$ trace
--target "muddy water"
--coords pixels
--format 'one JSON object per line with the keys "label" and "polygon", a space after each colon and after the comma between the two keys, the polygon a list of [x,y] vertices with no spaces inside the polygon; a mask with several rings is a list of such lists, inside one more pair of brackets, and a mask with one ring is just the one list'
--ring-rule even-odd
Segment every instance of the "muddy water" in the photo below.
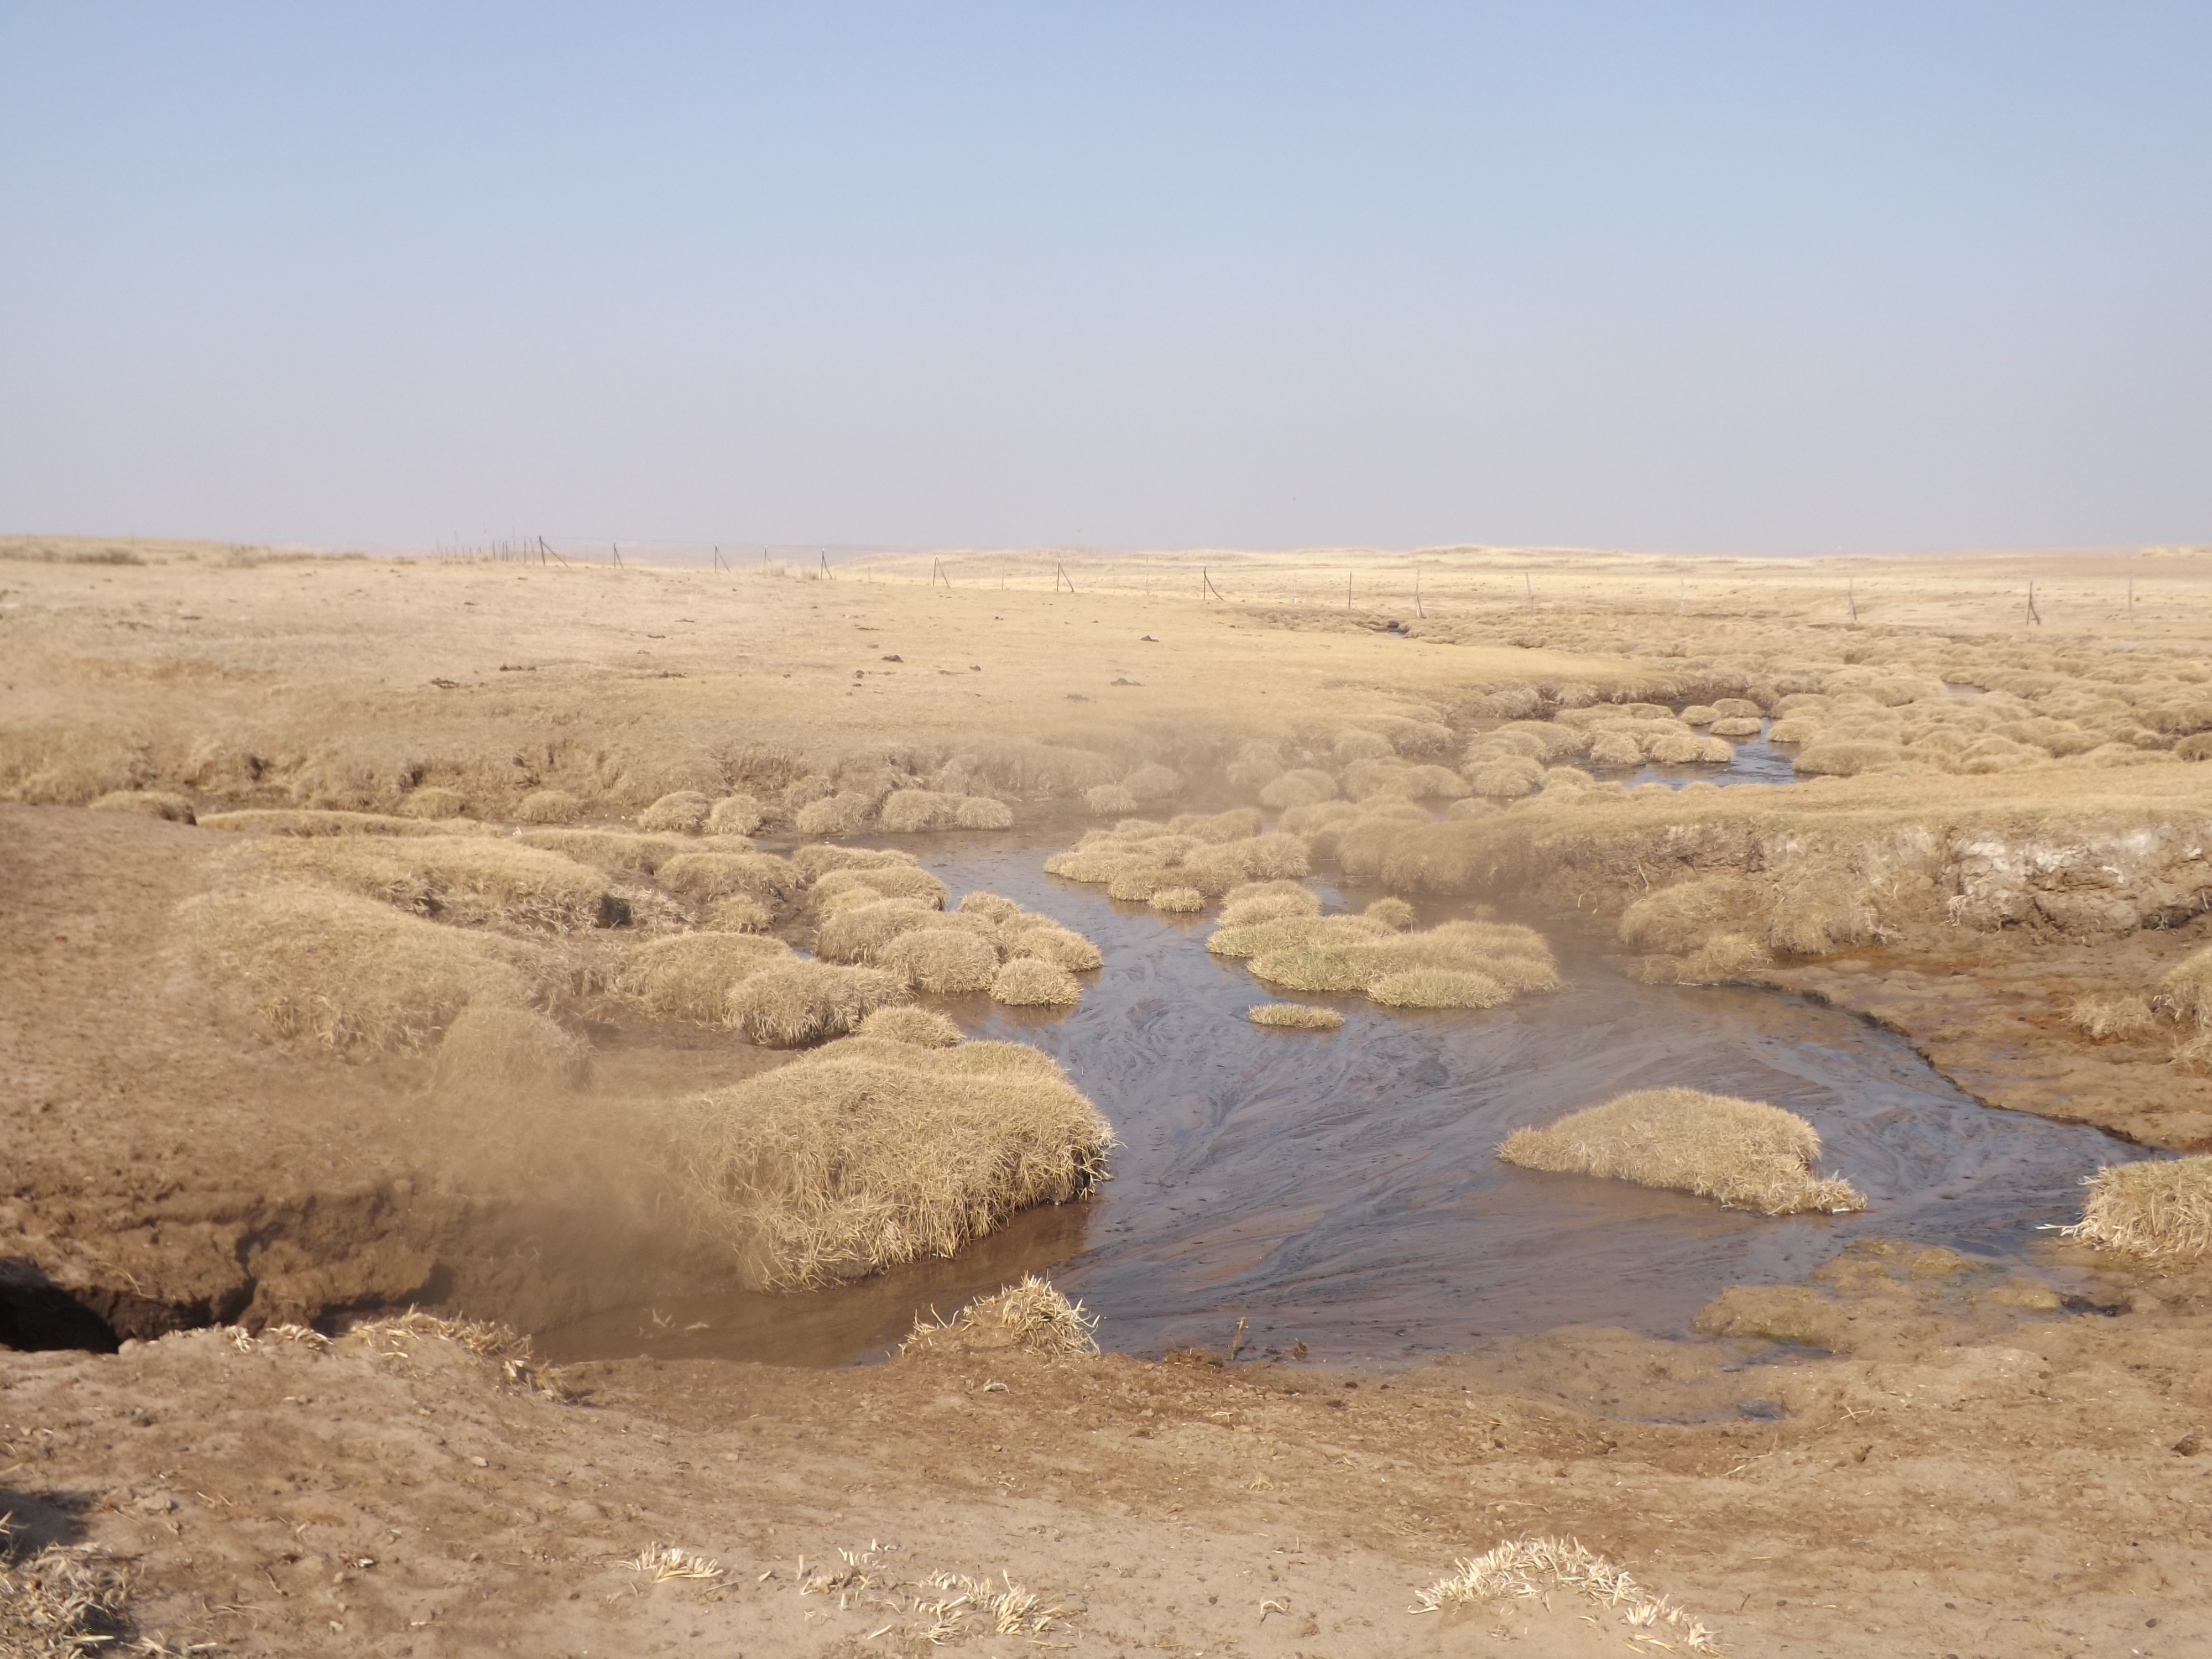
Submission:
{"label": "muddy water", "polygon": [[[945,1310],[1036,1267],[1101,1316],[1103,1344],[1148,1354],[1183,1345],[1226,1348],[1242,1317],[1256,1352],[1304,1344],[1318,1358],[1460,1347],[1484,1335],[1593,1322],[1680,1334],[1695,1310],[1728,1284],[1798,1279],[1859,1234],[1903,1237],[1996,1254],[2017,1250],[2039,1224],[2077,1215],[2081,1177],[2130,1151],[2095,1132],[1984,1109],[1943,1080],[1900,1041],[1842,1013],[1771,993],[1648,987],[1627,981],[1595,951],[1557,937],[1565,988],[1499,1010],[1401,1013],[1340,996],[1344,1028],[1328,1034],[1261,1030],[1241,1016],[1266,994],[1244,969],[1203,950],[1210,921],[1175,921],[1042,873],[1044,849],[1005,839],[923,855],[956,894],[988,888],[1060,919],[1099,943],[1107,958],[1074,1011],[1038,1015],[969,999],[945,1004],[973,1036],[1027,1041],[1054,1054],[1108,1115],[1122,1140],[1109,1183],[1091,1201],[1032,1212],[962,1255],[805,1297],[729,1296],[620,1311],[544,1335],[540,1346],[555,1359],[645,1351],[831,1364],[878,1355],[931,1305]],[[1637,1088],[1678,1084],[1771,1100],[1814,1121],[1837,1169],[1870,1197],[1863,1217],[1770,1218],[1722,1211],[1706,1200],[1504,1166],[1492,1154],[1504,1133]]]}

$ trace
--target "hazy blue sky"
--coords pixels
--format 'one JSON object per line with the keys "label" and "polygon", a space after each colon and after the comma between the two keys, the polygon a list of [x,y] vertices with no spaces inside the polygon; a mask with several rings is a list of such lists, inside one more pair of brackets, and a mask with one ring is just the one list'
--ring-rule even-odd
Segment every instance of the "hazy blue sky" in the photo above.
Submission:
{"label": "hazy blue sky", "polygon": [[1546,542],[1647,547],[1801,548],[2212,540],[2212,4],[1391,5],[113,6],[0,2],[0,527],[396,544],[485,534],[914,545]]}

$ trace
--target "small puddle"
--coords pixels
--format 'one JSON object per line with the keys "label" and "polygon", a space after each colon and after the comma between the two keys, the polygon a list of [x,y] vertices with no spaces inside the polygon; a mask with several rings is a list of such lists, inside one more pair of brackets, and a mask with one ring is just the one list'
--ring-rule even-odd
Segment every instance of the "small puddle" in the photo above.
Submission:
{"label": "small puddle", "polygon": [[[1858,1235],[1905,1237],[1992,1255],[2017,1252],[2039,1224],[2075,1218],[2084,1175],[2136,1153],[2096,1131],[1983,1108],[1939,1076],[1901,1040],[1839,1012],[1771,992],[1649,987],[1626,979],[1595,950],[1557,934],[1565,988],[1491,1012],[1390,1012],[1356,997],[1316,998],[1345,1012],[1346,1026],[1329,1035],[1261,1030],[1242,1015],[1268,995],[1244,969],[1205,952],[1211,918],[1176,922],[1042,872],[1046,848],[1008,836],[913,848],[959,894],[986,888],[1064,921],[1097,941],[1107,957],[1075,1009],[1056,1016],[1006,1009],[980,998],[941,1002],[973,1036],[1028,1042],[1054,1055],[1109,1116],[1123,1142],[1101,1194],[1084,1203],[1033,1212],[960,1255],[804,1297],[725,1295],[612,1312],[541,1334],[540,1350],[556,1362],[643,1352],[827,1364],[878,1358],[931,1306],[945,1311],[1036,1268],[1100,1316],[1103,1346],[1149,1354],[1186,1345],[1225,1351],[1242,1317],[1248,1353],[1286,1352],[1297,1341],[1318,1359],[1462,1349],[1482,1337],[1587,1322],[1671,1336],[1728,1284],[1797,1280]],[[1763,1098],[1807,1116],[1824,1137],[1826,1166],[1848,1175],[1871,1200],[1859,1217],[1767,1218],[1618,1182],[1515,1170],[1492,1156],[1504,1135],[1628,1091],[1670,1084]]]}

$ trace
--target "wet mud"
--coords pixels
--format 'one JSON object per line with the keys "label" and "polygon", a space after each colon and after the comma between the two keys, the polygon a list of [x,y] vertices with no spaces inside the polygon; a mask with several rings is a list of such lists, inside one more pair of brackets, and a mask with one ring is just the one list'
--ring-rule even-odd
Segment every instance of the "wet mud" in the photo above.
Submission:
{"label": "wet mud", "polygon": [[[1551,928],[1565,987],[1495,1011],[1400,1012],[1334,996],[1346,1024],[1333,1034],[1261,1030],[1242,1016],[1269,994],[1243,966],[1206,953],[1211,919],[1172,920],[1042,873],[1042,848],[1012,836],[917,850],[957,895],[984,888],[1059,918],[1098,942],[1107,958],[1075,1009],[1056,1014],[1008,1010],[979,998],[943,1003],[972,1036],[1028,1042],[1053,1054],[1108,1115],[1123,1142],[1096,1198],[1029,1214],[962,1255],[803,1297],[723,1295],[611,1311],[539,1335],[549,1358],[717,1356],[826,1365],[879,1357],[931,1306],[945,1310],[1036,1268],[1098,1314],[1103,1346],[1143,1354],[1194,1346],[1227,1356],[1243,1321],[1242,1354],[1378,1358],[1465,1347],[1487,1336],[1589,1322],[1671,1336],[1725,1285],[1799,1279],[1858,1236],[1910,1238],[1996,1257],[2019,1254],[2041,1226],[2074,1218],[2084,1176],[2138,1152],[2100,1132],[1984,1108],[1939,1075],[1902,1040],[1841,1012],[1772,991],[1648,986],[1628,980],[1601,951]],[[1702,1198],[1506,1167],[1492,1155],[1504,1135],[1632,1089],[1679,1084],[1769,1100],[1809,1118],[1826,1142],[1825,1166],[1848,1176],[1870,1200],[1862,1215],[1775,1218],[1725,1211]]]}

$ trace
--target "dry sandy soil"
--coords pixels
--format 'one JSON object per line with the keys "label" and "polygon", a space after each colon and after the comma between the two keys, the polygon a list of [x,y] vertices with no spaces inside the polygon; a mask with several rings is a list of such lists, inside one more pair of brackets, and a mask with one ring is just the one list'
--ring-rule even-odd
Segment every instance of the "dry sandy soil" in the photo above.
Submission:
{"label": "dry sandy soil", "polygon": [[[1182,770],[1192,805],[1228,805],[1219,767],[1241,741],[1397,719],[1468,738],[1496,725],[1499,688],[1572,684],[1625,696],[1765,650],[2066,656],[2082,683],[2148,659],[2190,665],[2212,631],[2212,564],[2200,554],[1805,566],[1452,553],[1424,561],[1418,610],[1405,562],[1353,562],[1367,589],[1341,608],[1342,561],[1201,557],[1227,602],[1198,599],[1199,557],[1069,566],[1078,593],[1050,592],[1050,561],[953,557],[950,593],[895,560],[826,582],[679,571],[270,559],[231,549],[126,547],[137,564],[73,562],[100,545],[16,544],[0,575],[0,1340],[47,1352],[0,1352],[0,1510],[15,1513],[19,1557],[51,1540],[127,1572],[132,1637],[233,1652],[848,1654],[952,1650],[1319,1655],[1684,1651],[1679,1626],[1637,1630],[1571,1595],[1443,1615],[1410,1613],[1415,1591],[1505,1538],[1571,1534],[1688,1608],[1730,1653],[2187,1654],[2210,1639],[2206,1284],[2048,1250],[2017,1271],[1913,1249],[1856,1248],[1805,1285],[1731,1291],[1675,1341],[1569,1329],[1405,1371],[980,1351],[823,1373],[697,1362],[512,1370],[428,1328],[351,1327],[415,1304],[531,1325],[714,1273],[658,1196],[653,1149],[625,1104],[732,1079],[769,1061],[720,1034],[604,1031],[597,1091],[530,1118],[463,1111],[426,1091],[420,1060],[350,1063],[270,1043],[183,962],[170,921],[240,838],[85,804],[113,789],[178,791],[203,813],[247,805],[393,811],[434,785],[495,821],[532,789],[566,789],[593,820],[626,820],[669,788],[753,789],[776,808],[953,773],[1037,828],[1078,823],[1081,789],[1158,761]],[[2063,880],[2023,875],[2002,925],[1951,926],[1936,886],[1870,937],[1748,973],[1888,1022],[1982,1100],[2102,1124],[2157,1146],[2212,1145],[2212,1082],[2172,1059],[2172,1030],[2093,1041],[2065,1013],[2085,990],[2142,990],[2204,939],[2203,892],[2172,862],[2144,864],[2129,924],[2071,925],[2081,861]],[[2212,823],[2212,771],[2171,753],[2131,765],[1962,777],[1905,773],[1497,817],[1542,857],[1495,842],[1509,890],[1445,887],[1607,930],[1652,885],[1757,866],[1743,850],[1931,826],[1930,883],[1993,836],[2065,847]],[[1037,1595],[1020,1631],[993,1629],[945,1573]],[[657,1544],[705,1553],[719,1574],[659,1582],[624,1565]],[[2032,576],[2056,644],[2012,613]]]}

